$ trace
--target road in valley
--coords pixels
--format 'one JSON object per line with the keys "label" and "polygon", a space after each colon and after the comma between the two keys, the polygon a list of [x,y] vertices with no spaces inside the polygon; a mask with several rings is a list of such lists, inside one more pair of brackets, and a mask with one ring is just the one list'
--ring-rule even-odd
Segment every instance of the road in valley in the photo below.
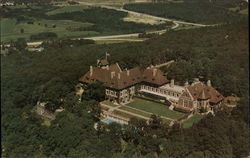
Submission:
{"label": "road in valley", "polygon": [[[174,24],[171,28],[171,29],[175,29],[179,27],[181,25],[179,24],[188,25],[202,27],[209,26],[213,26],[211,25],[207,25],[195,23],[186,22],[182,21],[176,20],[160,17],[155,16],[136,12],[127,10],[122,8],[118,8],[104,5],[99,5],[99,7],[101,7],[109,9],[113,9],[119,11],[126,12],[130,14],[142,17],[147,18],[154,20],[161,21],[169,22],[173,22]],[[114,35],[98,36],[88,37],[83,37],[71,38],[74,39],[90,39],[96,41],[134,41],[132,42],[139,41],[143,41],[147,39],[143,38],[145,39],[139,39],[138,36],[141,33],[134,33],[130,34],[126,34]],[[36,42],[29,42],[26,44],[30,47],[34,47],[39,45],[44,41],[38,41]],[[164,30],[152,31],[146,33],[153,33],[162,34],[166,32],[165,28]],[[92,6],[96,6],[96,4],[78,1],[80,4]],[[5,45],[8,46],[10,45]]]}

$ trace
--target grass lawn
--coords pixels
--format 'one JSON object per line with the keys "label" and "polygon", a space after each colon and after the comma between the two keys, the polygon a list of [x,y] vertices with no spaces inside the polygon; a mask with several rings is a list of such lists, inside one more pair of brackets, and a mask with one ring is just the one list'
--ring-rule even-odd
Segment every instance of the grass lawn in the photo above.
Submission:
{"label": "grass lawn", "polygon": [[[34,21],[34,24],[20,23],[16,25],[16,20],[10,19],[4,19],[2,24],[1,25],[1,31],[2,41],[7,42],[5,41],[15,40],[18,38],[26,38],[26,40],[29,40],[30,35],[31,35],[43,32],[52,32],[56,33],[59,37],[63,37],[88,36],[97,35],[98,33],[94,31],[71,31],[67,29],[69,28],[73,28],[71,29],[82,27],[88,27],[92,25],[91,23],[87,23],[77,22],[69,20],[40,20]],[[24,33],[19,32],[22,28],[24,29]],[[52,25],[56,25],[55,29],[54,27],[53,29]],[[45,27],[45,24],[47,24],[47,27]]]}
{"label": "grass lawn", "polygon": [[182,117],[184,114],[185,113],[176,112],[178,111],[173,111],[168,109],[168,106],[158,103],[153,102],[151,101],[145,100],[138,98],[134,98],[134,101],[126,105],[131,107],[146,111],[157,115],[163,116],[174,119],[178,119]]}
{"label": "grass lawn", "polygon": [[15,28],[16,20],[17,19],[1,19],[1,36],[3,36],[5,34],[12,33],[13,29]]}
{"label": "grass lawn", "polygon": [[131,108],[122,106],[123,107],[118,108],[132,113],[133,113],[147,117],[150,117],[151,115],[152,114],[145,113],[138,110],[132,109]]}
{"label": "grass lawn", "polygon": [[187,120],[183,123],[183,128],[189,128],[190,127],[195,123],[199,122],[203,117],[202,115],[195,115],[193,116]]}
{"label": "grass lawn", "polygon": [[118,106],[113,103],[109,101],[105,100],[106,101],[100,102],[109,106],[115,107]]}
{"label": "grass lawn", "polygon": [[87,6],[67,6],[60,8],[50,11],[45,14],[49,15],[53,15],[62,13],[71,12],[82,11],[82,10],[87,8]]}
{"label": "grass lawn", "polygon": [[170,124],[171,121],[166,119],[162,119],[162,122],[166,124]]}

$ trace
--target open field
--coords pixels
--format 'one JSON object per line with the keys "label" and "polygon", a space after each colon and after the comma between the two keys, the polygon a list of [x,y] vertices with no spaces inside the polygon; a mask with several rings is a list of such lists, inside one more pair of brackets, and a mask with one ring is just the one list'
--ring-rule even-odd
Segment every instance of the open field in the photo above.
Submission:
{"label": "open field", "polygon": [[178,119],[182,117],[184,114],[179,112],[173,111],[168,109],[168,106],[158,103],[137,98],[134,98],[134,101],[126,105],[131,107],[146,111],[157,115],[163,116],[174,119]]}
{"label": "open field", "polygon": [[1,19],[1,37],[5,34],[12,33],[13,29],[15,28],[16,20],[14,19]]}
{"label": "open field", "polygon": [[193,116],[187,120],[183,123],[183,128],[187,128],[191,127],[194,123],[196,123],[202,119],[204,117],[201,115],[195,115]]}
{"label": "open field", "polygon": [[[94,31],[69,31],[75,28],[92,26],[92,24],[90,23],[77,22],[69,20],[38,20],[34,21],[34,24],[20,23],[16,24],[16,20],[14,19],[4,19],[0,22],[2,22],[1,29],[1,35],[2,41],[6,41],[15,40],[18,38],[26,38],[26,40],[29,40],[30,35],[39,34],[37,33],[46,32],[52,32],[56,33],[58,37],[73,36],[71,37],[78,36],[89,36],[98,35],[98,33]],[[25,30],[23,31],[25,32],[21,33],[21,29]],[[57,26],[54,29],[53,25]]]}
{"label": "open field", "polygon": [[45,14],[50,15],[51,15],[70,12],[82,11],[87,8],[87,6],[81,5],[79,6],[67,6],[63,7],[50,11]]}
{"label": "open field", "polygon": [[[80,37],[80,38],[92,36],[102,35],[106,35],[123,34],[147,31],[161,30],[165,28],[168,24],[151,25],[151,22],[139,23],[133,22],[137,20],[127,21],[123,21],[123,18],[127,17],[128,13],[112,9],[92,7],[82,5],[68,6],[64,6],[60,7],[56,6],[41,6],[33,5],[28,7],[12,7],[5,9],[4,13],[1,20],[3,21],[1,27],[2,41],[5,42],[14,41],[20,38],[26,38],[26,40],[29,40],[31,35],[33,35],[44,32],[51,32],[56,33],[59,38],[64,37]],[[20,31],[23,29],[23,32]]]}

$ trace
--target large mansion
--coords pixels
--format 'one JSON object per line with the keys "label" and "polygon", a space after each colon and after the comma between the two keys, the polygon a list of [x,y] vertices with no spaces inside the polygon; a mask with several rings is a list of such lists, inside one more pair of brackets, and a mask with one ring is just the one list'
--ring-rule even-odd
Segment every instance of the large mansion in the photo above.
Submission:
{"label": "large mansion", "polygon": [[217,105],[221,103],[224,98],[218,91],[211,86],[210,80],[205,84],[201,82],[197,79],[190,85],[186,82],[184,86],[175,85],[174,80],[169,81],[163,72],[157,68],[152,66],[147,68],[137,67],[127,70],[122,70],[118,64],[118,63],[110,65],[107,60],[97,60],[97,66],[91,66],[88,72],[78,80],[82,86],[93,83],[97,81],[102,82],[106,88],[105,93],[106,99],[113,102],[120,104],[126,104],[130,102],[135,94],[150,94],[151,96],[155,96],[160,97],[171,103],[170,107],[175,108],[180,108],[187,111],[196,111],[202,109],[206,111],[211,110]]}

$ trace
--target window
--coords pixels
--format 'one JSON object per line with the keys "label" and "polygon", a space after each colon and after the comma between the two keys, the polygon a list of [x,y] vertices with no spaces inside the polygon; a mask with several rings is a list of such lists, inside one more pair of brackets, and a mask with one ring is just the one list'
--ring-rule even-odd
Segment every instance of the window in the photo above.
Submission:
{"label": "window", "polygon": [[186,100],[184,100],[184,107],[188,107],[188,101]]}
{"label": "window", "polygon": [[106,94],[109,94],[109,90],[106,89]]}

